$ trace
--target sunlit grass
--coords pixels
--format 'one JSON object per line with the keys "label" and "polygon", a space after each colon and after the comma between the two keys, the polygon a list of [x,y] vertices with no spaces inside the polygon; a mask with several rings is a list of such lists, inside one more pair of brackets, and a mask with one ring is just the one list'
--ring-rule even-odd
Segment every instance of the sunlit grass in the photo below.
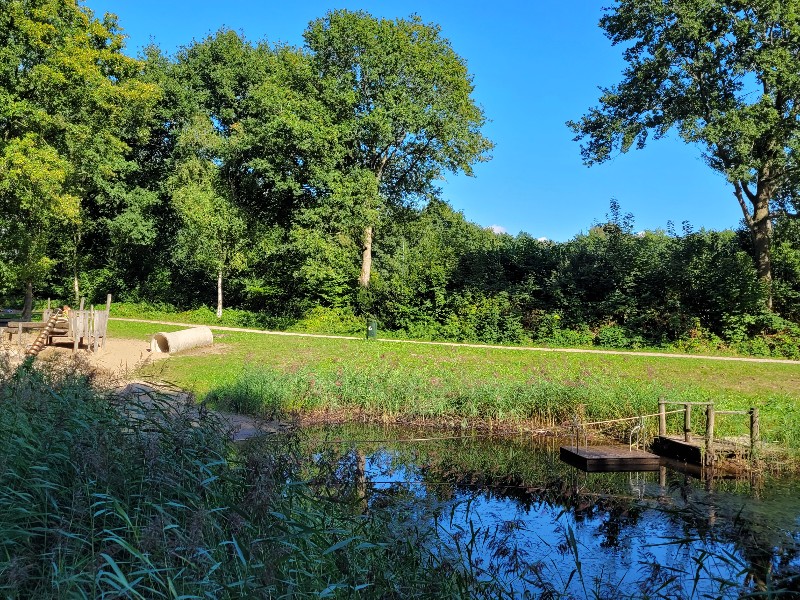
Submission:
{"label": "sunlit grass", "polygon": [[[564,353],[458,346],[414,345],[393,342],[264,335],[235,332],[218,332],[214,351],[190,352],[145,367],[140,374],[174,383],[203,397],[209,394],[220,407],[268,416],[289,412],[337,412],[339,418],[352,416],[439,421],[449,425],[467,425],[473,420],[553,426],[571,420],[581,407],[588,421],[612,419],[656,412],[659,397],[671,401],[713,401],[719,410],[746,410],[754,406],[760,408],[763,439],[791,447],[800,447],[800,366],[791,364],[714,361],[692,358]],[[147,324],[111,322],[111,335],[144,339],[153,332],[175,328]],[[717,420],[718,435],[746,435],[746,418],[726,417]],[[703,429],[701,414],[696,415],[698,432]],[[678,417],[672,417],[671,424],[678,428]]]}

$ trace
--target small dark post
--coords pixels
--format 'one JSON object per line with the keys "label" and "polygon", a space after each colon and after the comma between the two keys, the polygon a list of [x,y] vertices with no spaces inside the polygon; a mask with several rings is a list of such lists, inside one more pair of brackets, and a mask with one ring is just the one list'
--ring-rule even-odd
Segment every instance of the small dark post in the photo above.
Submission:
{"label": "small dark post", "polygon": [[691,442],[691,404],[687,403],[684,406],[685,413],[684,416],[684,434],[685,442]]}
{"label": "small dark post", "polygon": [[758,408],[752,407],[750,410],[750,425],[751,457],[755,454],[760,437],[760,432],[759,413]]}
{"label": "small dark post", "polygon": [[714,461],[713,439],[714,437],[715,413],[713,404],[708,404],[706,408],[707,423],[705,445],[705,451],[706,455],[705,458],[706,465],[712,465]]}
{"label": "small dark post", "polygon": [[665,438],[666,434],[666,404],[663,398],[659,398],[659,406],[658,410],[659,414],[659,435]]}

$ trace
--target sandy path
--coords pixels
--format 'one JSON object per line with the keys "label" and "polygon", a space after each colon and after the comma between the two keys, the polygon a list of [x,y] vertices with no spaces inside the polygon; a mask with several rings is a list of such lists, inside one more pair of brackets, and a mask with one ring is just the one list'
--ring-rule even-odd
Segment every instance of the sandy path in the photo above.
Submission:
{"label": "sandy path", "polygon": [[[78,354],[103,373],[102,385],[108,386],[120,395],[141,401],[156,402],[164,402],[173,407],[176,413],[187,415],[195,421],[199,421],[201,410],[190,393],[179,389],[154,382],[131,379],[135,370],[148,362],[168,358],[170,354],[150,353],[149,343],[140,339],[110,338],[106,340],[105,348],[92,352],[85,348],[78,349]],[[234,442],[259,436],[274,434],[292,429],[290,424],[279,422],[270,422],[245,415],[218,411],[214,411],[221,419]],[[46,347],[38,356],[43,360],[60,356],[73,356],[73,343],[57,343]],[[17,345],[7,345],[4,349],[12,355],[12,364],[22,359]]]}
{"label": "sandy path", "polygon": [[[509,346],[482,344],[387,339],[381,338],[377,342],[384,343],[411,344],[488,349],[496,349],[520,351],[613,355],[706,360],[719,361],[786,364],[800,365],[800,361],[787,359],[718,356],[685,354],[660,352],[650,352],[572,348],[559,348],[524,346]],[[212,325],[211,330],[261,334],[261,335],[288,336],[349,340],[363,340],[363,337],[273,331]],[[163,325],[190,328],[199,325],[175,322],[112,317],[110,320]]]}

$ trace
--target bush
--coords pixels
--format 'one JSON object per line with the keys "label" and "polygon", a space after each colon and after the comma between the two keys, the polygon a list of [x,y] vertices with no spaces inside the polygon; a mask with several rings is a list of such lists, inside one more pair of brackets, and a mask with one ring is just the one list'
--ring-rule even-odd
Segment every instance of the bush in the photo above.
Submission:
{"label": "bush", "polygon": [[626,329],[616,324],[607,324],[599,328],[595,340],[597,344],[604,347],[617,348],[628,348],[631,344],[631,340]]}
{"label": "bush", "polygon": [[287,328],[288,331],[340,335],[365,335],[366,329],[366,322],[364,318],[356,316],[349,308],[329,308],[318,306],[305,313],[303,317]]}
{"label": "bush", "polygon": [[741,353],[758,356],[770,356],[800,359],[800,326],[771,312],[754,314],[726,315],[724,322],[723,336]]}

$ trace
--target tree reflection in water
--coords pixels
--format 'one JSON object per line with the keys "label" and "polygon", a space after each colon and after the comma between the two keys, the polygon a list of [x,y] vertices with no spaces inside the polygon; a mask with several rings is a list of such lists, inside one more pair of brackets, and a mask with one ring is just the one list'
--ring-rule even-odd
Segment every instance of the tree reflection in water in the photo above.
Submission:
{"label": "tree reflection in water", "polygon": [[[341,460],[339,474],[352,473],[348,494],[362,499],[364,511],[398,505],[416,518],[436,521],[440,526],[442,543],[453,546],[485,576],[500,581],[516,594],[543,593],[601,597],[698,597],[708,594],[724,597],[795,594],[800,590],[800,483],[795,478],[738,480],[708,478],[704,481],[679,472],[585,474],[559,462],[556,441],[470,439],[416,444],[377,444],[358,447],[344,445],[327,458]],[[409,437],[396,430],[349,429],[344,439],[367,439]],[[427,507],[408,509],[416,502]]]}

